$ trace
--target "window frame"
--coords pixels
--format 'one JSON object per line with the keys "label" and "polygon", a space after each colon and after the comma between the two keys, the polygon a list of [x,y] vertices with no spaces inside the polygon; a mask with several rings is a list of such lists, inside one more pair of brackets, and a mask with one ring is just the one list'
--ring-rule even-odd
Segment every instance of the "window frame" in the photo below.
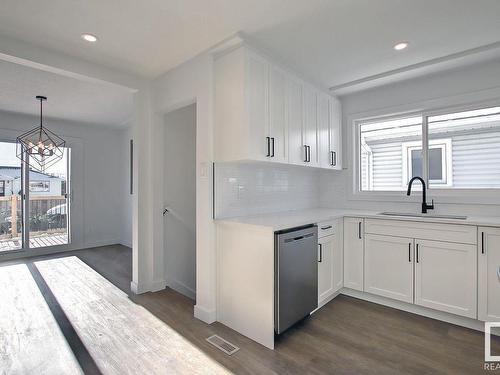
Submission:
{"label": "window frame", "polygon": [[[432,189],[449,188],[453,187],[452,149],[452,142],[451,138],[445,138],[443,139],[437,139],[429,140],[428,151],[435,149],[441,149],[442,159],[442,174],[443,178],[440,180],[433,180],[429,179],[429,185]],[[411,141],[409,142],[403,142],[402,147],[402,159],[403,161],[402,186],[405,190],[411,175],[413,176],[411,157],[411,152],[417,150],[423,149],[421,142],[415,141]]]}
{"label": "window frame", "polygon": [[[350,167],[348,169],[350,177],[347,181],[347,200],[383,202],[421,202],[420,194],[412,194],[409,198],[404,191],[362,191],[360,175],[360,124],[372,121],[387,121],[404,117],[422,116],[422,124],[423,132],[422,137],[424,172],[423,180],[428,181],[427,172],[427,141],[428,137],[427,128],[427,119],[432,116],[446,115],[452,113],[500,106],[500,90],[495,90],[493,98],[488,92],[483,101],[475,101],[472,94],[463,96],[464,102],[454,105],[449,104],[450,98],[443,98],[407,105],[403,105],[349,115],[346,118],[346,123],[351,129],[346,132],[347,136],[346,140],[351,147]],[[500,205],[500,188],[491,188],[465,189],[443,187],[437,189],[434,185],[428,192],[428,196],[436,198],[437,203],[456,204],[473,204]]]}

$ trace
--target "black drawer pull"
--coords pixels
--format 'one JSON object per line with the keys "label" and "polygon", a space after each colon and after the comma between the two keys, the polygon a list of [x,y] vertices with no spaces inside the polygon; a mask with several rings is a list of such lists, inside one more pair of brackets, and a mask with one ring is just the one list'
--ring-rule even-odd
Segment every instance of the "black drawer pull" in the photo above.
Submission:
{"label": "black drawer pull", "polygon": [[321,227],[321,230],[325,230],[333,228],[332,227],[332,225],[328,225],[330,226]]}

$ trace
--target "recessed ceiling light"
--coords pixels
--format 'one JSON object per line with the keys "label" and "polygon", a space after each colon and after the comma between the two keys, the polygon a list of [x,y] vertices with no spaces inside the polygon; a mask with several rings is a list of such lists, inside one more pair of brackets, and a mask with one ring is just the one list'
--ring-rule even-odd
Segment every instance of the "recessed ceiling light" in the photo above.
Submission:
{"label": "recessed ceiling light", "polygon": [[408,47],[409,43],[407,42],[400,42],[396,44],[395,44],[393,48],[398,51],[402,50]]}
{"label": "recessed ceiling light", "polygon": [[86,33],[85,33],[81,35],[82,39],[83,39],[88,42],[92,42],[92,43],[97,41],[97,37],[94,35]]}

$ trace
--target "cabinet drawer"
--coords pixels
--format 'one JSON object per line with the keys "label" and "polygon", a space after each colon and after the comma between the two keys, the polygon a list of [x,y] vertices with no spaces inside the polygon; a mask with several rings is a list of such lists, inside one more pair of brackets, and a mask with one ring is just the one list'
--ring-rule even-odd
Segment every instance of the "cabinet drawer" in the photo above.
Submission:
{"label": "cabinet drawer", "polygon": [[320,238],[328,236],[335,234],[336,230],[336,224],[337,224],[336,220],[330,220],[332,221],[327,221],[318,223],[318,238]]}
{"label": "cabinet drawer", "polygon": [[477,244],[477,229],[475,226],[467,225],[446,224],[397,220],[370,219],[366,219],[365,224],[365,232],[367,233],[421,239],[469,244]]}

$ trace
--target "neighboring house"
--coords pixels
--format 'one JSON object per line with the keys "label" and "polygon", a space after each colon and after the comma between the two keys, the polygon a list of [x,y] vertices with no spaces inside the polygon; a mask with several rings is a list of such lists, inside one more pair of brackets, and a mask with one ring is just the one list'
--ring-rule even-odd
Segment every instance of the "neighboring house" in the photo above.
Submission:
{"label": "neighboring house", "polygon": [[[492,188],[500,185],[500,175],[499,160],[491,157],[492,151],[500,149],[500,120],[496,120],[484,119],[473,119],[455,120],[449,124],[443,122],[429,130],[429,177],[431,185],[436,188]],[[413,176],[422,175],[422,146],[421,123],[399,126],[385,126],[381,123],[366,126],[360,137],[360,162],[361,184],[362,190],[375,190],[384,191],[405,190],[409,179]]]}
{"label": "neighboring house", "polygon": [[[29,175],[30,195],[35,196],[59,196],[65,193],[64,190],[64,180],[58,177],[30,170]],[[21,167],[0,166],[0,196],[9,196],[13,194],[18,194],[21,190]]]}

